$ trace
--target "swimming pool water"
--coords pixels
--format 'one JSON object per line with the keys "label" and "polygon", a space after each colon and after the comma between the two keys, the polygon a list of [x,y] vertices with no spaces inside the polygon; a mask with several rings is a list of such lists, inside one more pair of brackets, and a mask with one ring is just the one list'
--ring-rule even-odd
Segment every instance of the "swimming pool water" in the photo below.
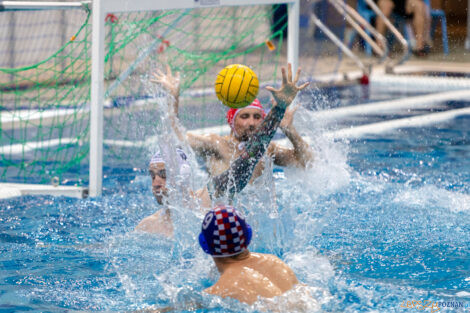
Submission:
{"label": "swimming pool water", "polygon": [[[311,170],[276,169],[275,175],[277,208],[259,203],[259,207],[248,212],[248,220],[256,231],[251,250],[278,254],[292,267],[301,281],[309,286],[307,298],[301,293],[291,293],[287,296],[298,300],[306,312],[412,312],[418,309],[401,308],[403,301],[424,300],[453,302],[470,305],[470,116],[462,116],[457,119],[427,127],[402,129],[378,136],[370,135],[345,142],[335,142],[321,139],[315,140],[316,162]],[[101,198],[80,200],[42,196],[29,196],[0,201],[0,312],[131,311],[150,307],[176,306],[178,311],[185,311],[184,303],[201,302],[212,312],[244,312],[261,311],[260,304],[251,307],[205,295],[201,291],[216,281],[217,275],[212,261],[201,251],[196,242],[201,214],[181,207],[175,208],[178,231],[173,241],[132,231],[139,220],[157,210],[158,206],[150,193],[150,181],[145,172],[129,171],[122,174],[122,178],[105,179],[106,190]],[[284,311],[292,311],[285,297],[274,303]],[[273,230],[259,233],[260,223],[271,226]],[[454,311],[460,312],[466,309],[441,307],[441,312]]]}

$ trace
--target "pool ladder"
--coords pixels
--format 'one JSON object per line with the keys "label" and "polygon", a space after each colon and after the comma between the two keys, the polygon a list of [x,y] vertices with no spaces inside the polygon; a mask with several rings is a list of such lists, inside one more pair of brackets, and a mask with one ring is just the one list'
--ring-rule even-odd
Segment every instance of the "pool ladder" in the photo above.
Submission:
{"label": "pool ladder", "polygon": [[[404,37],[376,5],[373,0],[365,0],[372,10],[385,21],[386,26],[396,38],[403,48],[403,53],[401,57],[396,60],[390,59],[386,40],[382,34],[381,34],[354,9],[342,0],[328,0],[338,13],[342,15],[349,24],[371,47],[376,54],[380,56],[378,64],[385,63],[386,73],[392,73],[394,67],[406,61],[410,55],[410,51],[408,43]],[[311,8],[310,19],[315,26],[321,29],[324,33],[339,49],[356,63],[358,67],[362,70],[363,74],[369,76],[372,67],[372,63],[367,65],[357,56],[352,52],[350,48],[341,41],[316,15],[313,11],[313,5]],[[371,38],[372,34],[381,44],[379,45],[375,40]],[[313,34],[314,29],[311,29]]]}

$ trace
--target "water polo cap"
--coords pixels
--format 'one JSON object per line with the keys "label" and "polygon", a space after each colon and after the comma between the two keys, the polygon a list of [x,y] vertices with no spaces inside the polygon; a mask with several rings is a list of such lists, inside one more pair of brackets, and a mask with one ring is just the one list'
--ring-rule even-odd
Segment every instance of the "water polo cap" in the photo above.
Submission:
{"label": "water polo cap", "polygon": [[234,122],[237,115],[240,111],[246,108],[255,108],[261,110],[262,114],[262,117],[265,118],[266,114],[259,100],[255,99],[251,104],[245,107],[237,109],[236,108],[232,108],[228,110],[226,116],[227,122],[230,126],[233,131],[234,129]]}
{"label": "water polo cap", "polygon": [[[191,169],[187,156],[184,151],[180,148],[176,148],[176,151],[178,156],[177,160],[178,164],[179,174],[185,177],[189,177],[191,174]],[[156,152],[152,157],[149,163],[149,166],[153,164],[160,163],[166,164],[165,160],[160,152]]]}
{"label": "water polo cap", "polygon": [[246,250],[251,240],[252,234],[252,230],[249,224],[245,222],[245,220],[241,213],[237,211],[231,206],[219,205],[208,212],[205,216],[202,224],[202,228],[199,237],[199,243],[203,251],[215,257],[227,257],[236,255]]}

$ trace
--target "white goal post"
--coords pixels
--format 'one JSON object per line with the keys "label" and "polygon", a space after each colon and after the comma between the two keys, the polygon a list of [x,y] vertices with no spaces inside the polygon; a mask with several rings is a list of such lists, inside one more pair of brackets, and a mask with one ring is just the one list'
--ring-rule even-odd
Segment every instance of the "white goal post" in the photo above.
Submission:
{"label": "white goal post", "polygon": [[151,11],[177,9],[188,9],[207,8],[229,6],[246,6],[279,4],[288,3],[287,60],[292,64],[294,72],[298,68],[299,24],[299,5],[300,0],[157,0],[93,0],[92,13],[92,49],[91,94],[90,139],[90,156],[89,179],[89,196],[94,197],[100,196],[102,191],[102,179],[103,173],[102,169],[103,159],[103,107],[105,91],[104,86],[105,34],[105,18],[108,13],[144,11]]}

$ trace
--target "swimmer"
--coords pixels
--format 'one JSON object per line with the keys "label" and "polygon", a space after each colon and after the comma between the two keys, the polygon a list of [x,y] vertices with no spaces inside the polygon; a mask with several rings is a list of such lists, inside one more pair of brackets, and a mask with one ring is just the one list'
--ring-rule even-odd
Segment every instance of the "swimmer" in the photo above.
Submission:
{"label": "swimmer", "polygon": [[[152,157],[149,163],[149,168],[148,168],[152,183],[152,193],[159,204],[164,206],[162,209],[140,221],[135,229],[141,231],[152,233],[161,234],[167,237],[172,237],[174,229],[171,216],[171,212],[168,206],[168,193],[167,178],[166,163],[161,153],[157,152]],[[186,155],[182,149],[176,147],[178,174],[184,179],[189,179],[190,177],[191,169]],[[191,197],[200,201],[201,207],[210,207],[211,203],[207,188],[203,188],[194,192],[189,189],[187,191]]]}
{"label": "swimmer", "polygon": [[[157,70],[152,81],[161,85],[168,90],[174,101],[171,114],[172,124],[180,140],[186,140],[194,151],[205,159],[210,176],[215,176],[225,171],[230,167],[230,163],[243,152],[243,147],[256,131],[266,117],[265,112],[259,100],[255,99],[253,103],[242,109],[229,109],[226,118],[232,132],[227,136],[220,136],[215,134],[205,135],[199,135],[187,132],[185,136],[178,126],[177,118],[179,102],[180,82],[179,73],[172,74],[171,69],[167,65],[167,73]],[[295,166],[305,168],[313,159],[313,155],[308,145],[297,132],[293,125],[293,119],[298,106],[287,111],[280,125],[281,129],[292,144],[294,148],[286,148],[271,142],[267,149],[267,156],[273,159],[274,164],[281,166]],[[292,69],[289,63],[287,72],[282,67],[282,83],[281,88],[276,90],[272,87],[266,87],[273,95],[273,105],[280,104],[287,106],[291,104],[298,92],[308,86],[309,82],[297,86],[300,74],[300,67],[293,80],[292,75]],[[253,178],[259,177],[265,168],[262,160],[254,170]]]}
{"label": "swimmer", "polygon": [[[194,192],[190,190],[186,191],[196,200],[199,201],[201,207],[206,208],[210,208],[212,204],[212,200],[226,196],[230,199],[247,185],[258,162],[264,154],[283,118],[287,107],[292,101],[286,101],[281,99],[270,111],[256,130],[250,137],[240,151],[236,160],[230,164],[230,168],[219,175],[211,178],[209,182],[205,187]],[[164,207],[152,215],[145,218],[136,226],[136,230],[161,234],[167,237],[172,237],[173,233],[173,225],[171,217],[171,212],[168,206],[168,196],[167,175],[165,158],[170,157],[157,152],[150,161],[149,166],[149,172],[152,179],[152,191],[158,203]],[[177,148],[176,151],[179,174],[184,180],[184,176],[191,172],[190,166],[187,161],[187,157],[182,149]]]}
{"label": "swimmer", "polygon": [[242,215],[231,206],[217,206],[206,214],[202,224],[202,229],[198,239],[203,250],[212,256],[214,262],[220,274],[218,281],[212,286],[204,290],[207,293],[225,298],[229,297],[251,305],[260,298],[271,298],[279,296],[293,288],[299,282],[291,268],[276,256],[269,254],[253,253],[248,250],[252,235],[251,227],[245,221]]}
{"label": "swimmer", "polygon": [[[205,289],[205,293],[223,298],[232,298],[249,305],[253,304],[259,300],[263,301],[262,305],[274,312],[283,312],[276,304],[271,304],[265,300],[280,296],[291,290],[296,291],[306,286],[299,282],[293,270],[279,258],[271,254],[255,253],[247,250],[253,234],[250,226],[245,220],[241,213],[231,206],[225,205],[219,205],[207,212],[203,220],[198,240],[202,250],[211,256],[220,275],[218,281],[210,287]],[[135,312],[147,313],[168,312],[205,309],[205,305],[198,300],[189,300],[187,303],[179,301],[177,307],[171,306],[160,308],[150,307]],[[302,311],[302,299],[296,299],[288,304],[290,311]],[[308,296],[304,291],[301,298]]]}

